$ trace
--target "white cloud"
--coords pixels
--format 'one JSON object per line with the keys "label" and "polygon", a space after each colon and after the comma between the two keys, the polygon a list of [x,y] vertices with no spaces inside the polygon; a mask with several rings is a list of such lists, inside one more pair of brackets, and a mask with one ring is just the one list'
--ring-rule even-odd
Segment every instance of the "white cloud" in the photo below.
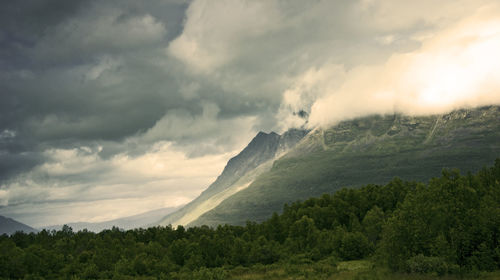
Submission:
{"label": "white cloud", "polygon": [[388,45],[392,44],[395,40],[396,39],[394,35],[390,34],[388,35],[376,37],[376,41],[383,45]]}
{"label": "white cloud", "polygon": [[473,11],[479,7],[492,2],[491,0],[443,0],[438,3],[433,0],[422,0],[418,1],[404,0],[360,0],[359,5],[354,8],[353,15],[363,19],[362,21],[352,21],[364,28],[375,32],[375,30],[387,32],[412,28],[416,25],[431,27],[442,27],[470,14]]}
{"label": "white cloud", "polygon": [[238,55],[244,46],[242,44],[268,32],[276,26],[276,20],[279,15],[273,7],[276,3],[264,1],[215,1],[199,0],[192,3],[187,11],[187,18],[183,32],[180,36],[170,43],[167,52],[188,64],[195,70],[205,72],[213,71],[222,66]]}
{"label": "white cloud", "polygon": [[101,159],[98,155],[99,149],[84,147],[77,149],[52,149],[45,152],[49,161],[3,186],[0,192],[0,205],[9,207],[2,209],[2,214],[29,215],[27,222],[34,226],[80,221],[97,222],[140,213],[164,207],[174,207],[186,203],[194,198],[215,179],[233,153],[229,152],[189,159],[183,152],[176,149],[168,142],[157,142],[149,151],[138,157],[132,157],[125,154],[119,154],[107,160]]}
{"label": "white cloud", "polygon": [[[401,100],[387,104],[369,97],[387,98],[394,89],[380,89],[372,95],[364,94],[368,87],[384,86],[402,77],[394,71],[386,68],[399,67],[397,60],[399,55],[428,51],[423,46],[481,7],[494,1],[450,0],[441,1],[439,5],[430,0],[418,1],[381,1],[377,0],[305,2],[301,1],[282,2],[276,1],[222,1],[208,4],[206,0],[199,0],[192,3],[187,11],[184,30],[167,48],[167,53],[183,62],[196,78],[205,77],[219,85],[227,92],[244,96],[248,95],[261,96],[275,112],[278,122],[275,129],[300,126],[304,121],[292,113],[301,109],[310,112],[312,104],[318,101],[310,125],[322,123],[369,113],[383,113],[395,111],[395,106],[402,110],[414,110],[401,104]],[[337,116],[332,118],[317,113],[321,110]],[[340,95],[339,91],[351,91]]]}
{"label": "white cloud", "polygon": [[0,141],[5,139],[8,140],[16,137],[17,134],[16,131],[8,129],[6,129],[1,132],[0,133]]}
{"label": "white cloud", "polygon": [[305,123],[305,119],[296,114],[302,110],[310,114],[310,109],[314,102],[325,95],[329,91],[336,89],[344,79],[345,73],[343,66],[335,64],[327,64],[319,68],[311,68],[301,75],[297,76],[291,87],[284,91],[283,98],[278,114],[278,118],[281,122],[282,130],[292,127],[302,127]]}
{"label": "white cloud", "polygon": [[[479,10],[475,15],[464,19],[449,27],[435,32],[434,36],[423,41],[422,48],[412,52],[392,55],[386,64],[356,67],[347,72],[345,80],[338,89],[323,87],[326,96],[318,99],[312,107],[310,126],[327,125],[345,119],[368,114],[402,112],[413,114],[439,113],[466,106],[476,106],[500,103],[500,60],[496,53],[500,46],[500,11],[498,6],[489,6]],[[337,74],[332,72],[332,77]]]}
{"label": "white cloud", "polygon": [[[27,216],[22,220],[34,226],[82,221],[93,222],[108,220],[123,216],[132,215],[163,207],[174,207],[188,202],[193,199],[212,183],[230,158],[236,154],[255,133],[253,129],[256,117],[247,117],[232,119],[219,119],[219,107],[212,103],[205,103],[202,108],[202,114],[195,116],[181,110],[175,110],[168,113],[151,128],[143,133],[124,139],[124,146],[149,147],[137,155],[131,155],[127,149],[107,159],[101,158],[102,146],[84,146],[68,149],[50,148],[43,153],[46,161],[32,170],[13,179],[1,189],[0,203],[7,207],[1,210],[3,214],[16,217]],[[175,138],[175,142],[163,140]]]}
{"label": "white cloud", "polygon": [[155,125],[137,138],[132,138],[128,141],[134,141],[150,143],[154,143],[163,139],[175,139],[175,145],[182,148],[191,156],[201,156],[207,154],[212,154],[223,153],[237,149],[241,149],[243,144],[255,134],[254,127],[257,118],[253,116],[245,116],[227,119],[219,118],[220,109],[215,103],[204,103],[202,106],[202,114],[198,115],[193,115],[184,110],[171,110],[167,114],[157,121]]}

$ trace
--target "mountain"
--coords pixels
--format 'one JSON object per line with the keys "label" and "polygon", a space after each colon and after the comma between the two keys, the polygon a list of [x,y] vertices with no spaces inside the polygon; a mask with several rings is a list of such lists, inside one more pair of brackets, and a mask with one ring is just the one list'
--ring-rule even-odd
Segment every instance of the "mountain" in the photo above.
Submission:
{"label": "mountain", "polygon": [[21,232],[29,233],[34,232],[34,233],[38,232],[37,230],[29,226],[14,220],[13,219],[2,216],[0,216],[0,235],[5,234],[10,235],[18,231],[23,231]]}
{"label": "mountain", "polygon": [[244,189],[250,185],[256,177],[270,169],[275,159],[284,154],[290,149],[294,147],[308,132],[307,130],[295,129],[291,129],[280,135],[273,132],[269,133],[259,132],[243,150],[236,156],[230,159],[221,174],[201,195],[181,209],[165,217],[159,224],[165,226],[170,224],[174,226],[181,225],[186,225],[197,219],[200,215],[213,208],[226,199],[236,193]]}
{"label": "mountain", "polygon": [[283,204],[327,193],[332,193],[343,187],[358,187],[369,183],[384,184],[396,176],[403,179],[425,181],[440,174],[441,168],[458,168],[465,172],[469,171],[474,172],[486,165],[490,165],[500,154],[500,107],[490,106],[474,109],[460,109],[447,114],[415,117],[398,114],[382,116],[371,116],[345,121],[328,128],[319,128],[312,131],[283,156],[275,161],[270,168],[255,178],[249,186],[229,197],[188,225],[244,224],[246,220],[261,221],[282,210]]}
{"label": "mountain", "polygon": [[[95,223],[82,222],[72,223],[66,224],[71,227],[75,232],[85,229],[95,232],[99,232],[106,229],[110,229],[113,227],[117,227],[126,230],[137,228],[146,228],[154,225],[158,223],[162,218],[178,209],[178,207],[171,207],[167,208],[163,208],[150,211],[140,214],[131,216],[108,221]],[[61,230],[64,225],[54,225],[40,228],[40,229],[55,230]]]}

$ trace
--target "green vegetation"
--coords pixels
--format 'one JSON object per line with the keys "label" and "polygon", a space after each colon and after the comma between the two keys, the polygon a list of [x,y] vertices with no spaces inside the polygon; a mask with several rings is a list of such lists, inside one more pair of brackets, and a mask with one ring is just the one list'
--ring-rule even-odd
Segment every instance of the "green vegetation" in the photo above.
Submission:
{"label": "green vegetation", "polygon": [[297,279],[304,280],[386,280],[429,280],[433,279],[446,280],[467,280],[471,279],[496,280],[500,278],[500,271],[490,272],[472,273],[465,275],[459,275],[453,274],[438,276],[431,274],[422,274],[398,272],[393,272],[386,268],[382,268],[375,266],[372,262],[364,260],[365,261],[348,261],[338,262],[336,266],[328,261],[322,261],[311,263],[295,264],[297,263],[278,263],[270,265],[256,265],[250,268],[238,267],[227,271],[227,279],[239,279],[256,280],[260,279],[273,280]]}
{"label": "green vegetation", "polygon": [[219,226],[214,229],[206,226],[187,228],[157,227],[124,231],[115,228],[96,233],[85,231],[73,232],[68,226],[59,231],[6,235],[0,236],[0,277],[4,279],[183,279],[427,279],[441,275],[444,279],[471,278],[496,279],[500,267],[500,158],[493,167],[480,170],[477,174],[460,175],[458,170],[444,170],[440,178],[433,179],[427,184],[396,179],[385,185],[368,185],[359,189],[343,189],[332,195],[327,194],[285,206],[281,215],[275,214],[263,223],[248,222],[245,226]]}

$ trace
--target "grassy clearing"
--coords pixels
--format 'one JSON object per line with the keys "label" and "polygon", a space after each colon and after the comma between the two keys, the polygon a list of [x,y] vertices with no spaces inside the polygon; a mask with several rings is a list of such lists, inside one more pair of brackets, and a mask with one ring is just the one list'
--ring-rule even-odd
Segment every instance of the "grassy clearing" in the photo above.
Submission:
{"label": "grassy clearing", "polygon": [[288,264],[275,264],[266,266],[260,265],[254,266],[249,268],[245,267],[238,267],[228,271],[229,279],[258,280],[256,279],[279,280],[300,280],[304,279],[313,280],[433,280],[437,279],[442,280],[470,280],[474,279],[489,280],[495,280],[500,279],[500,271],[485,273],[479,273],[472,275],[461,276],[457,275],[448,275],[444,276],[415,274],[395,273],[383,268],[377,268],[371,261],[363,260],[340,262],[336,264],[327,260],[315,263]]}

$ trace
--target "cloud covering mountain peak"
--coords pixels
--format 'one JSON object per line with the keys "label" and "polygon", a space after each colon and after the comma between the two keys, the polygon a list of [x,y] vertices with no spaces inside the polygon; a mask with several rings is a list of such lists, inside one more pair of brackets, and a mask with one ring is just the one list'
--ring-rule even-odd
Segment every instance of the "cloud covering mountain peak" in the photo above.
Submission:
{"label": "cloud covering mountain peak", "polygon": [[[495,0],[445,0],[436,5],[435,1],[368,0],[346,1],[211,1],[153,0],[142,3],[130,0],[94,1],[29,0],[5,2],[0,11],[0,189],[0,213],[33,224],[26,217],[44,224],[43,216],[53,220],[50,224],[76,220],[95,221],[116,218],[110,214],[97,216],[91,211],[81,217],[93,205],[107,205],[113,215],[132,215],[122,209],[125,204],[133,204],[137,213],[192,199],[215,177],[228,159],[242,149],[259,130],[281,132],[294,127],[328,125],[347,118],[376,113],[402,112],[416,114],[449,110],[457,107],[498,103],[498,35],[500,12]],[[151,196],[142,196],[130,203],[128,194],[137,194],[139,189]],[[154,169],[163,164],[172,168]],[[182,171],[175,171],[177,161]]]}

